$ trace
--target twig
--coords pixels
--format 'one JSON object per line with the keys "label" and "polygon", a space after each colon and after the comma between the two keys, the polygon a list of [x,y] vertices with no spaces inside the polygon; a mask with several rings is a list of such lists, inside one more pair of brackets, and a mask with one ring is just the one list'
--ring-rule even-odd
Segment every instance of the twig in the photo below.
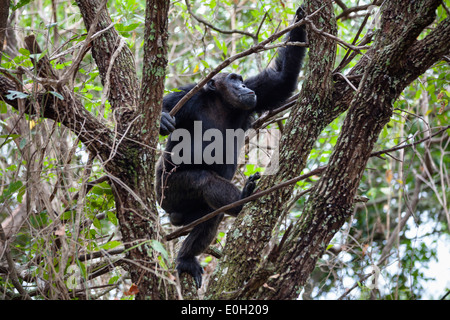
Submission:
{"label": "twig", "polygon": [[198,21],[202,23],[208,27],[220,33],[227,34],[233,34],[235,33],[245,35],[250,37],[254,39],[257,39],[257,34],[255,35],[251,33],[245,31],[237,30],[224,30],[217,27],[216,27],[204,19],[198,16],[193,13],[190,5],[189,0],[185,1],[187,8],[187,10],[192,17]]}
{"label": "twig", "polygon": [[331,39],[344,46],[350,49],[359,53],[360,53],[360,50],[365,50],[370,48],[370,46],[357,46],[350,44],[339,38],[322,30],[318,29],[310,19],[309,20],[310,16],[308,16],[304,18],[311,28],[311,30],[321,35]]}
{"label": "twig", "polygon": [[[367,12],[364,19],[359,28],[359,29],[352,42],[352,45],[355,45],[361,33],[367,22],[369,17],[371,14],[370,10],[369,12]],[[333,73],[337,73],[351,61],[351,59],[348,59],[351,51],[349,49],[346,53],[346,54],[342,60],[341,61],[339,65],[334,71]],[[365,35],[363,39],[361,42],[367,37]],[[373,3],[374,5],[376,2],[376,0],[374,0]]]}
{"label": "twig", "polygon": [[272,110],[269,111],[262,116],[257,119],[251,124],[251,128],[256,129],[260,127],[261,127],[261,125],[275,116],[279,113],[284,111],[290,108],[295,105],[300,94],[296,94],[292,96],[292,97],[288,99],[284,105],[276,109]]}
{"label": "twig", "polygon": [[346,76],[339,72],[338,72],[334,74],[341,76],[350,86],[355,92],[358,90],[349,80]]}
{"label": "twig", "polygon": [[382,154],[386,154],[390,152],[395,151],[409,147],[411,147],[431,139],[433,137],[440,134],[445,131],[449,129],[450,129],[450,125],[445,127],[433,134],[429,136],[419,140],[413,143],[405,145],[398,146],[388,149],[383,150],[376,152],[371,153],[371,157],[375,156],[379,156]]}
{"label": "twig", "polygon": [[366,280],[371,276],[373,275],[373,273],[369,273],[360,278],[361,279],[357,282],[343,294],[336,300],[342,300],[353,290],[357,287],[358,287],[360,283],[365,281]]}
{"label": "twig", "polygon": [[376,0],[378,1],[374,1],[374,3],[363,5],[353,7],[345,9],[344,10],[343,12],[336,17],[336,20],[347,17],[350,13],[366,10],[371,6],[376,5],[374,6],[379,6],[381,2],[382,1]]}
{"label": "twig", "polygon": [[[90,27],[84,43],[79,53],[75,59],[70,67],[68,68],[59,81],[61,86],[67,82],[75,78],[75,74],[82,60],[88,49],[88,47],[91,43],[91,39],[97,27],[101,15],[101,11],[106,8],[107,0],[103,0],[103,1],[99,7],[97,14],[93,22]],[[109,29],[110,26],[104,29]]]}
{"label": "twig", "polygon": [[[50,61],[55,60],[70,53],[80,47],[84,48],[85,49],[81,51],[86,51],[89,46],[90,43],[97,38],[110,29],[114,27],[115,23],[112,23],[107,27],[99,31],[94,34],[89,38],[87,38],[73,46],[62,52],[53,56],[50,56],[49,59]],[[69,40],[69,41],[73,40],[75,37]]]}

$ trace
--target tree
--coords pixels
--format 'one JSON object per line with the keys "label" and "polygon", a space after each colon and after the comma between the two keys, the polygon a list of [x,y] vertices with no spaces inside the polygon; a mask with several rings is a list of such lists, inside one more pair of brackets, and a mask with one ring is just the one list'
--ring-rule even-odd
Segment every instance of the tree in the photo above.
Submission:
{"label": "tree", "polygon": [[[3,262],[0,270],[3,298],[93,299],[107,294],[118,288],[127,296],[145,299],[203,298],[210,299],[296,299],[306,285],[305,296],[324,273],[316,266],[326,262],[322,255],[338,254],[356,243],[360,248],[358,262],[370,255],[371,265],[382,267],[390,260],[393,246],[409,245],[403,232],[411,215],[434,210],[433,219],[443,226],[437,230],[448,235],[449,227],[447,154],[448,150],[448,65],[450,24],[448,6],[437,0],[373,2],[354,7],[343,1],[305,1],[309,53],[299,93],[287,105],[255,122],[255,128],[275,123],[282,132],[279,151],[280,168],[275,175],[264,175],[252,200],[234,221],[226,220],[227,230],[223,249],[209,265],[215,268],[207,272],[208,286],[197,292],[190,276],[175,277],[173,265],[175,235],[159,214],[154,191],[154,168],[163,140],[158,135],[163,90],[188,82],[180,77],[190,71],[197,82],[200,69],[206,79],[228,66],[244,75],[252,68],[258,69],[269,60],[271,43],[287,31],[275,21],[286,21],[299,5],[265,1],[276,8],[269,12],[247,1],[231,7],[205,2],[131,1],[106,6],[106,1],[78,0],[79,13],[72,16],[53,2],[53,13],[46,34],[28,35],[24,38],[25,49],[5,47],[0,79],[0,95],[4,101],[2,147],[3,169],[1,248]],[[382,199],[380,176],[390,185],[395,172],[383,168],[387,165],[397,166],[398,197],[394,199],[392,190]],[[437,77],[433,89],[416,91],[420,77]],[[19,18],[18,11],[26,12],[33,3],[14,9],[10,19],[2,15],[0,26]],[[197,5],[205,11],[209,5],[218,25],[195,12]],[[412,289],[410,294],[378,293],[381,298],[408,298],[419,294]],[[234,62],[251,54],[257,59],[248,69]],[[85,27],[85,34],[62,32],[75,29],[80,14]],[[345,233],[350,240],[336,246],[331,241]],[[442,106],[437,110],[425,102],[430,96]],[[406,161],[419,172],[409,175],[404,172]],[[389,206],[382,214],[377,213],[377,200]],[[364,282],[371,274],[359,271],[357,280]],[[261,169],[248,166],[241,169],[247,175]],[[2,32],[8,43],[15,43],[12,35]],[[367,253],[368,246],[380,250],[381,254]],[[423,204],[424,192],[435,200]],[[419,112],[413,112],[418,99],[422,100]],[[221,25],[220,20],[231,21],[231,28]],[[397,290],[406,286],[404,281],[397,281]],[[139,25],[139,13],[145,9],[145,16]],[[139,35],[144,42],[141,49],[136,39]],[[21,18],[23,25],[34,24]],[[288,117],[280,118],[288,110]]]}

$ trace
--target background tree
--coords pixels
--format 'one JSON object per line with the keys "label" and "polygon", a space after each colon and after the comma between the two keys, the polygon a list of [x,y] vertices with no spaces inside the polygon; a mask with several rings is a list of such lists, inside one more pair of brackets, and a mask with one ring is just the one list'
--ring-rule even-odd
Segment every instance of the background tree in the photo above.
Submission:
{"label": "background tree", "polygon": [[[201,258],[206,270],[204,285],[198,292],[189,276],[178,278],[173,269],[178,240],[164,213],[157,206],[153,190],[155,163],[165,139],[157,135],[163,91],[206,78],[223,68],[247,76],[265,68],[275,53],[274,45],[287,45],[277,41],[300,3],[272,0],[223,2],[207,1],[115,1],[107,4],[104,0],[67,2],[40,0],[13,3],[8,15],[0,12],[0,39],[4,38],[0,82],[2,128],[0,151],[1,174],[0,293],[4,299],[111,299],[245,298],[274,299],[363,298],[404,299],[445,296],[445,282],[438,293],[427,290],[430,280],[423,270],[434,260],[445,266],[437,249],[449,242],[449,128],[448,123],[450,32],[449,3],[435,0],[420,1],[305,1],[309,51],[297,95],[277,111],[266,114],[253,124],[255,128],[277,128],[281,133],[278,173],[262,177],[252,200],[238,217],[225,219],[216,245]],[[246,164],[235,177],[236,184],[241,184],[246,176],[265,169]],[[376,291],[368,279],[374,269],[383,281]]]}

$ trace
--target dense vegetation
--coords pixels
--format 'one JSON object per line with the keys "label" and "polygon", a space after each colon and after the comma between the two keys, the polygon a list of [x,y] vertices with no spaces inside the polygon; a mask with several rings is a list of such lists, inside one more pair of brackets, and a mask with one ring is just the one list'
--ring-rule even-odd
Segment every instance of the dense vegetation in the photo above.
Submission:
{"label": "dense vegetation", "polygon": [[[166,236],[175,231],[155,201],[153,177],[155,163],[165,139],[157,134],[162,95],[184,84],[200,81],[224,61],[227,71],[249,76],[268,66],[281,40],[276,39],[257,52],[233,58],[289,26],[299,2],[274,0],[208,1],[158,1],[124,0],[110,1],[103,10],[102,0],[88,1],[27,0],[11,1],[9,15],[3,14],[9,1],[0,0],[0,43],[4,43],[0,71],[0,299],[135,299],[217,298],[302,299],[449,299],[450,225],[450,104],[450,1],[304,1],[308,15],[309,52],[294,101],[276,115],[264,115],[257,127],[280,130],[279,172],[262,177],[257,192],[274,187],[274,191],[249,203],[238,218],[225,218],[216,244],[200,259],[205,268],[205,284],[198,293],[189,277],[177,278],[173,265],[178,239],[168,240]],[[245,177],[265,168],[254,164],[243,165],[233,181],[241,187]],[[310,173],[292,184],[278,188],[285,181]],[[372,272],[378,280],[374,287]]]}

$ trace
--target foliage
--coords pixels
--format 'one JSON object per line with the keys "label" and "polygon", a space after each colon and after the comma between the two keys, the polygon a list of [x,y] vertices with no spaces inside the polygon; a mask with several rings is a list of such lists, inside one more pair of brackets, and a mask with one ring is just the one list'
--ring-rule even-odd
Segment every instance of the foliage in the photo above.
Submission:
{"label": "foliage", "polygon": [[[105,176],[103,165],[88,156],[78,137],[59,124],[36,116],[26,116],[0,101],[1,130],[0,138],[0,220],[5,229],[11,216],[24,216],[9,243],[12,257],[17,267],[21,284],[34,299],[52,298],[52,287],[69,286],[75,274],[77,284],[66,298],[107,299],[117,298],[128,299],[133,296],[132,284],[123,268],[124,246],[120,237],[113,193],[108,183],[89,184]],[[352,218],[328,247],[312,275],[309,283],[300,296],[304,299],[350,298],[355,299],[406,299],[441,298],[449,288],[450,277],[435,271],[436,266],[449,265],[448,249],[450,224],[449,134],[448,130],[425,142],[371,159],[359,187],[358,195],[369,199],[355,206]],[[170,91],[181,85],[198,81],[225,59],[245,50],[286,26],[295,12],[297,3],[275,0],[199,1],[173,1],[169,17],[170,36],[166,90]],[[46,54],[57,71],[72,66],[73,55],[70,50],[86,38],[86,31],[76,5],[68,2],[58,5],[55,11],[43,9],[53,6],[50,0],[18,1],[13,10],[15,35],[21,40],[31,29],[45,50],[41,56],[33,56],[23,48],[6,47],[1,66],[5,70],[31,70],[31,74],[20,72],[15,73],[28,95],[34,96],[41,88],[33,78],[32,59],[42,59]],[[415,143],[449,124],[450,77],[449,55],[406,89],[395,103],[395,112],[379,139],[375,151],[389,149],[404,143]],[[90,113],[114,128],[114,115],[106,98],[96,65],[89,51],[85,56],[74,81],[74,90]],[[145,2],[141,0],[118,0],[108,4],[115,27],[134,53],[137,70],[141,73]],[[327,164],[338,137],[345,113],[330,124],[321,134],[309,156],[305,172]],[[351,44],[376,27],[376,7],[358,38],[354,39],[368,10],[354,12],[338,19],[339,38]],[[270,50],[237,60],[225,70],[249,76],[266,67],[276,51]],[[291,222],[298,219],[308,196],[296,197],[299,193],[311,187],[318,178],[314,176],[306,181],[298,182],[291,198],[290,212],[278,226],[279,238]],[[150,245],[157,254],[160,268],[169,271],[176,249],[174,245],[165,248],[154,239]],[[0,263],[0,297],[13,298],[17,293]],[[366,276],[378,263],[381,270],[380,290],[369,290]],[[209,275],[217,261],[209,255],[202,255],[202,262]],[[243,166],[235,179],[238,184],[257,169]],[[392,236],[395,241],[389,257],[380,264],[383,250]],[[447,17],[450,4],[447,0],[438,10],[439,21]],[[221,247],[231,218],[227,218],[216,247]],[[338,46],[336,62],[340,63],[347,53],[346,48]],[[270,125],[282,131],[288,114]],[[405,215],[411,215],[400,232],[394,230]],[[357,64],[355,58],[339,72],[344,73]],[[160,212],[163,227],[170,231],[166,216]],[[254,35],[254,37],[235,32],[226,34],[223,30],[237,30]],[[11,92],[11,98],[22,98],[23,92]],[[338,17],[344,10],[336,4],[335,12]],[[353,1],[340,1],[349,8],[353,6]],[[52,92],[58,99],[64,98],[59,92]],[[429,289],[435,285],[440,285],[437,290]],[[70,251],[72,256],[61,254]]]}

